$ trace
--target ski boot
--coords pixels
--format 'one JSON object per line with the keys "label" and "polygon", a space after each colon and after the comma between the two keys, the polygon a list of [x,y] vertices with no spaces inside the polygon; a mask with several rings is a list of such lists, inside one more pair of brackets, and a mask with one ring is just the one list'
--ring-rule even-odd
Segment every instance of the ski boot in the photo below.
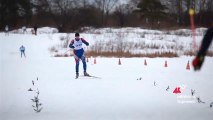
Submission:
{"label": "ski boot", "polygon": [[79,77],[79,73],[76,73],[76,79]]}
{"label": "ski boot", "polygon": [[86,72],[84,72],[84,76],[91,76]]}

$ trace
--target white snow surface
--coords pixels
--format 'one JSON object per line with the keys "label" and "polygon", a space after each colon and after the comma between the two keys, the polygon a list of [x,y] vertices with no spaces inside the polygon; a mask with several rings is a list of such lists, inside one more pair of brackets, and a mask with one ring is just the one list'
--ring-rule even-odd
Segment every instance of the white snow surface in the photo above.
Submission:
{"label": "white snow surface", "polygon": [[[190,70],[186,70],[187,63],[192,61],[193,57],[185,56],[174,58],[120,58],[122,64],[118,66],[118,58],[112,58],[96,57],[97,64],[94,64],[94,57],[89,58],[87,65],[87,70],[89,74],[100,77],[102,79],[92,78],[83,78],[75,79],[75,62],[73,57],[59,57],[61,58],[51,57],[49,48],[60,43],[58,37],[65,34],[38,34],[37,36],[29,34],[11,34],[6,37],[4,33],[0,33],[0,120],[144,120],[213,120],[213,108],[210,108],[210,103],[213,102],[213,73],[213,57],[206,57],[204,64],[201,70],[197,72],[193,71],[190,63]],[[28,91],[29,87],[34,90],[39,89],[39,98],[42,105],[43,109],[40,113],[36,113],[31,105],[35,104],[31,100],[36,95],[34,91]],[[191,89],[195,90],[195,97],[199,97],[206,104],[198,103],[196,99],[192,99],[192,103],[178,103],[178,97],[185,96],[191,97]],[[20,58],[19,48],[23,44],[26,48],[26,58]],[[176,87],[180,87],[181,93],[175,95],[173,92]],[[82,74],[82,64],[80,64],[80,74]],[[165,61],[167,61],[168,67],[164,67]],[[144,65],[144,59],[147,62],[147,66]],[[169,91],[165,90],[169,85]],[[35,86],[31,85],[34,80]]]}

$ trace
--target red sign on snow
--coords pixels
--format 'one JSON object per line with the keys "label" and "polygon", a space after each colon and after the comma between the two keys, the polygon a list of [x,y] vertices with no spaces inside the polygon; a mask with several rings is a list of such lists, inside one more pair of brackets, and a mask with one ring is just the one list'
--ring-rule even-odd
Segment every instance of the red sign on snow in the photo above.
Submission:
{"label": "red sign on snow", "polygon": [[176,87],[174,91],[172,92],[176,94],[177,94],[181,93],[180,88],[181,87]]}

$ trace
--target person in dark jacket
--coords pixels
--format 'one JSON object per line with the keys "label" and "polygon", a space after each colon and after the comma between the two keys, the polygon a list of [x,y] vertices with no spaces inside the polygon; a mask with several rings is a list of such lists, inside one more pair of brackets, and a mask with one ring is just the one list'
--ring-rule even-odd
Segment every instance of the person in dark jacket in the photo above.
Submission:
{"label": "person in dark jacket", "polygon": [[86,60],[84,52],[83,45],[84,43],[87,47],[89,44],[85,39],[81,38],[80,37],[79,33],[75,33],[75,39],[73,39],[69,45],[69,47],[73,49],[75,61],[76,61],[76,78],[80,77],[79,76],[79,61],[81,60],[83,64],[84,74],[84,76],[91,76],[87,73],[86,68],[87,70]]}
{"label": "person in dark jacket", "polygon": [[199,50],[195,58],[193,59],[192,64],[194,68],[195,71],[200,70],[204,61],[207,51],[212,41],[213,37],[213,23],[212,21],[211,27],[209,27],[203,38],[200,49]]}
{"label": "person in dark jacket", "polygon": [[37,34],[37,26],[34,26],[34,30],[36,36]]}

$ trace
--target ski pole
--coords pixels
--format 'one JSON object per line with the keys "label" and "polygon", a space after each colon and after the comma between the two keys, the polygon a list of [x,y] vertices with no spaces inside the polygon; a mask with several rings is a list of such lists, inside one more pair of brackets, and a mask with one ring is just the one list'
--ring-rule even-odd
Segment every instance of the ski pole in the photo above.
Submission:
{"label": "ski pole", "polygon": [[196,37],[195,28],[194,19],[194,15],[195,11],[192,9],[189,10],[190,20],[191,26],[193,41],[193,45],[194,49],[197,49],[195,35]]}
{"label": "ski pole", "polygon": [[63,53],[65,54],[69,51],[71,50],[69,48],[68,50]]}

